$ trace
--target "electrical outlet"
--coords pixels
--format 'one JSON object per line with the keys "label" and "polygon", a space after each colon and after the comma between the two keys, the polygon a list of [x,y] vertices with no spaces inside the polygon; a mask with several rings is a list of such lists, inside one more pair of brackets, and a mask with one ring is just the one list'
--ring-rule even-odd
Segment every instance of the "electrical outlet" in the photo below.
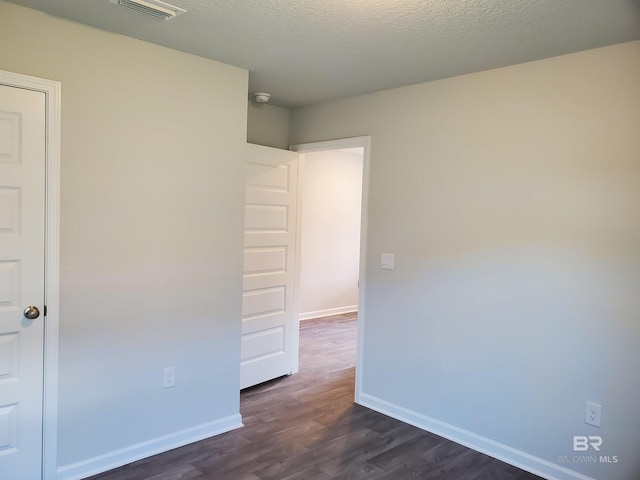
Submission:
{"label": "electrical outlet", "polygon": [[163,388],[168,388],[175,387],[176,381],[176,376],[175,367],[171,366],[172,367],[165,367],[164,369],[163,380]]}
{"label": "electrical outlet", "polygon": [[600,427],[601,423],[601,414],[602,406],[598,404],[591,402],[587,401],[586,406],[585,423],[598,427]]}

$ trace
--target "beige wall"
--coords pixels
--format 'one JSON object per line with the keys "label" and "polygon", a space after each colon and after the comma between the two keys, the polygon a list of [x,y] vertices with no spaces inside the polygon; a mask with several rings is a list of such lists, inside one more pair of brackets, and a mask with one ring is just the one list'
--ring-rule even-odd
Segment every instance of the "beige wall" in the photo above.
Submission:
{"label": "beige wall", "polygon": [[299,303],[300,319],[307,319],[348,312],[357,311],[360,250],[361,210],[363,164],[363,147],[356,148],[309,152],[301,155],[300,181],[301,195],[301,233]]}
{"label": "beige wall", "polygon": [[[640,396],[640,321],[640,41],[293,110],[291,140],[294,144],[371,134],[371,159],[366,296],[364,323],[361,401],[555,478],[582,478],[563,469],[606,480],[632,480],[640,477],[637,400]],[[572,456],[572,435],[602,435],[604,442],[603,455],[619,456],[616,464],[559,464],[558,456]],[[584,422],[586,400],[603,404],[602,428],[589,427]],[[380,252],[396,253],[396,271],[378,269]]]}
{"label": "beige wall", "polygon": [[252,101],[248,101],[248,108],[247,141],[250,143],[284,149],[288,149],[290,145],[289,140],[290,116],[290,110],[285,108],[267,104],[258,104]]}
{"label": "beige wall", "polygon": [[[62,20],[0,1],[0,69],[61,81],[62,87],[61,308],[59,419],[59,465],[76,474],[126,458],[132,445],[150,441],[131,452],[138,453],[170,441],[178,431],[184,438],[213,431],[218,425],[239,420],[239,368],[242,249],[243,159],[246,136],[247,71]],[[164,366],[176,366],[177,386],[173,389],[161,389]]]}

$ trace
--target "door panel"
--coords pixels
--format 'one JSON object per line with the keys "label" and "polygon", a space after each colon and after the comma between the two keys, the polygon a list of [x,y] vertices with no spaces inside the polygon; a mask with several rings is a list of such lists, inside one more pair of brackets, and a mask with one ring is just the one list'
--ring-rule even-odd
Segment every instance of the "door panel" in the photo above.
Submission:
{"label": "door panel", "polygon": [[[0,478],[27,480],[41,478],[42,438],[44,308],[44,236],[45,214],[45,93],[0,85]],[[23,309],[31,304],[41,311],[39,318],[30,321],[23,316]]]}
{"label": "door panel", "polygon": [[297,153],[249,144],[246,168],[244,258],[241,366],[241,388],[245,388],[292,372],[296,355],[294,337],[296,333],[297,321],[293,291],[294,282],[296,219]]}

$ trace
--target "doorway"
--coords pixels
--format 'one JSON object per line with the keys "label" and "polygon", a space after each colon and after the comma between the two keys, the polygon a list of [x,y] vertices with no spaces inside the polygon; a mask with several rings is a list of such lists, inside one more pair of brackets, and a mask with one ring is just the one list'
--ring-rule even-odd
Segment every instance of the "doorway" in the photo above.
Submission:
{"label": "doorway", "polygon": [[[358,338],[356,365],[356,402],[361,385],[358,367],[361,362],[361,333],[365,319],[365,291],[367,203],[370,137],[356,137],[345,139],[292,146],[289,151],[256,145],[248,144],[245,174],[245,207],[241,363],[241,390],[286,375],[297,373],[299,369],[300,298],[302,232],[303,208],[298,208],[302,200],[299,167],[305,164],[305,156],[337,151],[354,156],[350,176],[359,175],[362,182],[350,188],[352,196],[359,197],[359,220],[352,220],[355,240],[349,260],[351,264],[350,272],[345,281],[350,287],[339,307],[330,307],[311,315],[338,313],[358,309]],[[319,164],[323,160],[311,159]]]}
{"label": "doorway", "polygon": [[[356,370],[356,402],[360,386],[361,334],[365,319],[365,295],[367,203],[370,137],[355,137],[345,139],[296,145],[290,149],[299,153],[298,210],[296,256],[296,303],[300,321],[325,316],[358,311],[358,324]],[[298,370],[297,358],[294,371]]]}

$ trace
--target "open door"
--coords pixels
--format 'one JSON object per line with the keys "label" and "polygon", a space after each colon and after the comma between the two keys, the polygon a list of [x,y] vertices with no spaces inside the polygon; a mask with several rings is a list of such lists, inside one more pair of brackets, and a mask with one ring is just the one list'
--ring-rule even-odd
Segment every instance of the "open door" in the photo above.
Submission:
{"label": "open door", "polygon": [[294,290],[295,280],[295,247],[296,241],[297,153],[248,143],[248,154],[246,165],[244,252],[241,358],[241,388],[246,388],[294,372],[297,364],[297,348],[298,322]]}

